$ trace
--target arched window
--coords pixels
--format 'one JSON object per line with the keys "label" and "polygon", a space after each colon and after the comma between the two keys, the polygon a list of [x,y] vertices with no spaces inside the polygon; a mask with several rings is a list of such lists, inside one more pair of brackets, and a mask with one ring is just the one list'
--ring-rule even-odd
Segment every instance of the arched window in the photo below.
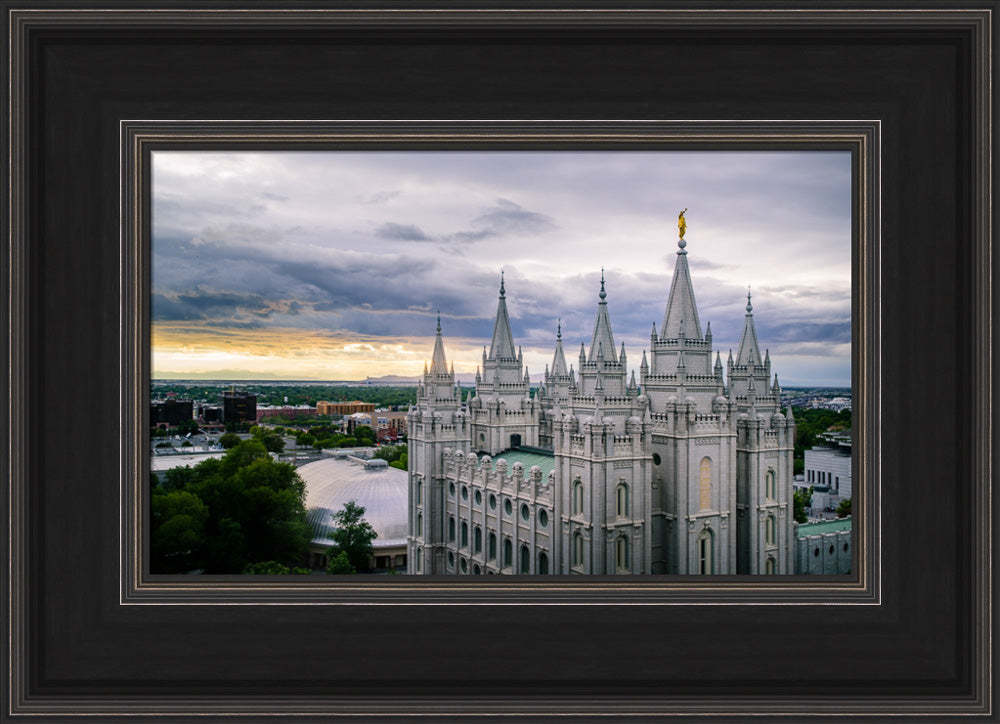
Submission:
{"label": "arched window", "polygon": [[711,509],[712,505],[712,482],[711,459],[705,456],[701,461],[700,466],[699,489],[700,495],[699,500],[700,510],[706,510]]}
{"label": "arched window", "polygon": [[530,573],[530,560],[531,556],[529,548],[527,546],[523,546],[520,550],[520,573],[525,574]]}
{"label": "arched window", "polygon": [[766,561],[766,574],[771,575],[775,574],[776,570],[776,562],[773,557],[769,556]]}
{"label": "arched window", "polygon": [[616,516],[621,517],[629,517],[629,490],[628,485],[624,482],[620,482],[616,487],[615,491],[616,509]]}
{"label": "arched window", "polygon": [[540,552],[538,559],[538,567],[537,574],[544,575],[548,574],[548,558],[546,552]]}
{"label": "arched window", "polygon": [[705,528],[698,539],[699,569],[699,574],[710,574],[714,572],[714,556],[713,535],[710,529]]}
{"label": "arched window", "polygon": [[476,526],[474,530],[474,553],[482,553],[482,530],[480,526]]}
{"label": "arched window", "polygon": [[454,517],[449,517],[448,532],[449,530],[449,541],[454,542],[456,535],[456,522]]}
{"label": "arched window", "polygon": [[572,558],[572,566],[581,567],[583,566],[584,551],[584,543],[582,534],[580,532],[576,532],[573,537]]}
{"label": "arched window", "polygon": [[775,519],[773,515],[768,515],[766,519],[765,530],[766,545],[775,545]]}
{"label": "arched window", "polygon": [[512,564],[512,543],[510,539],[505,539],[503,543],[503,552],[502,567],[510,567]]}
{"label": "arched window", "polygon": [[616,540],[615,552],[616,570],[621,571],[626,571],[630,570],[630,543],[627,537],[623,536],[619,536]]}
{"label": "arched window", "polygon": [[772,470],[768,470],[765,476],[765,497],[770,500],[776,499],[776,483],[775,472]]}
{"label": "arched window", "polygon": [[468,546],[468,523],[463,521],[461,528],[461,546],[464,547]]}
{"label": "arched window", "polygon": [[497,553],[497,538],[495,534],[491,532],[488,539],[488,560],[495,560]]}
{"label": "arched window", "polygon": [[577,479],[573,485],[572,496],[572,515],[578,515],[583,513],[584,503],[584,495],[583,484],[581,480]]}

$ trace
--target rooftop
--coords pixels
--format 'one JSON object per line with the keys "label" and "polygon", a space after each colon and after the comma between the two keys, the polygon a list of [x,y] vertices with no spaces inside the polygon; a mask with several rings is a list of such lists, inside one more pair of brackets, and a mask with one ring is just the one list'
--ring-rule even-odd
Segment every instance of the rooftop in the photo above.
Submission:
{"label": "rooftop", "polygon": [[508,472],[512,469],[514,464],[520,462],[524,467],[524,477],[527,478],[531,468],[536,465],[540,467],[544,478],[554,470],[554,456],[550,453],[538,452],[519,449],[510,449],[494,455],[491,466],[491,472],[495,470],[497,461],[504,458],[508,463]]}
{"label": "rooftop", "polygon": [[820,535],[848,530],[852,529],[852,521],[850,516],[844,518],[816,523],[808,524],[802,524],[798,526],[798,537]]}

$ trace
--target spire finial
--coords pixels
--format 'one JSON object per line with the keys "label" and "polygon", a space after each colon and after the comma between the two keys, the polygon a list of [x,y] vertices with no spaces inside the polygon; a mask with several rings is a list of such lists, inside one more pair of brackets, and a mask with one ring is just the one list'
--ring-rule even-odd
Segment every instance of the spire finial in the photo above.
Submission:
{"label": "spire finial", "polygon": [[501,283],[499,291],[501,297],[505,297],[504,272],[502,269],[501,272]]}
{"label": "spire finial", "polygon": [[436,330],[440,335],[441,329],[440,310],[437,310],[437,326]]}
{"label": "spire finial", "polygon": [[747,304],[746,309],[747,313],[751,313],[752,311],[751,296],[750,287],[748,284]]}
{"label": "spire finial", "polygon": [[686,231],[686,221],[684,215],[688,209],[686,207],[678,216],[679,239],[678,244],[679,248],[683,251],[686,246],[686,242],[684,239],[684,235]]}
{"label": "spire finial", "polygon": [[561,340],[561,318],[559,318],[557,322],[557,340]]}
{"label": "spire finial", "polygon": [[607,295],[605,290],[605,286],[604,269],[602,265],[601,272],[601,288],[599,294],[600,299],[603,300],[605,299]]}

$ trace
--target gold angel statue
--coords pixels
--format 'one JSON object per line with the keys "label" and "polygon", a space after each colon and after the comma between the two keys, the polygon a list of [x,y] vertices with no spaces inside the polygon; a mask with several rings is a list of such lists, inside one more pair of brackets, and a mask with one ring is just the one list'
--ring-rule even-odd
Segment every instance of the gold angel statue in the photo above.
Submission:
{"label": "gold angel statue", "polygon": [[686,208],[678,215],[679,238],[683,239],[686,229],[686,221],[684,215],[688,209]]}

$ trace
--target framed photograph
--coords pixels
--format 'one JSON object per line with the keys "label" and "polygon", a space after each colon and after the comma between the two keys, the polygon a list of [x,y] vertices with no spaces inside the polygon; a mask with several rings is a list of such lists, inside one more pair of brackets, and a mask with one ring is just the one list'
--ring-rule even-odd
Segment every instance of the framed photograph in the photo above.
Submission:
{"label": "framed photograph", "polygon": [[[311,719],[689,717],[993,718],[992,273],[992,3],[903,7],[583,6],[287,5],[103,6],[5,2],[9,67],[7,245],[9,500],[4,715],[9,718]],[[405,562],[409,576],[270,575],[247,557],[232,572],[154,543],[151,382],[168,376],[236,383],[259,375],[276,379],[364,379],[398,375],[414,382],[418,400],[405,416],[409,441],[404,538],[381,559]],[[828,555],[793,525],[794,419],[780,403],[792,387],[851,387],[852,527]],[[729,499],[714,482],[728,464],[736,481]],[[802,474],[828,496],[841,481]]]}

